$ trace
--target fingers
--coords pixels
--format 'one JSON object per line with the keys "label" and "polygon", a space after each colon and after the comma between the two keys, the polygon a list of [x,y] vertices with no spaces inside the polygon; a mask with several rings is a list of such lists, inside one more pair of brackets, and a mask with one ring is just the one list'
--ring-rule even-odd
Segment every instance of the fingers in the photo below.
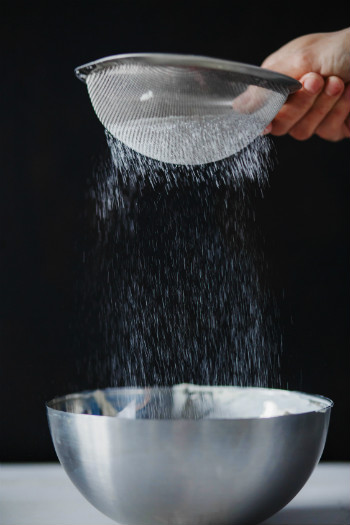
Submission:
{"label": "fingers", "polygon": [[261,98],[265,95],[266,98],[265,90],[263,90],[259,87],[254,85],[249,85],[247,89],[233,100],[232,107],[237,113],[246,114],[254,113],[260,106],[262,102]]}
{"label": "fingers", "polygon": [[[311,107],[293,127],[289,130],[289,134],[294,138],[298,140],[305,140],[311,137],[315,132],[317,128],[327,116],[329,114],[333,112],[335,106],[340,99],[344,89],[344,84],[342,80],[335,76],[331,76],[326,80],[324,89],[317,97]],[[344,115],[343,122],[344,122],[346,114]]]}
{"label": "fingers", "polygon": [[287,134],[296,125],[298,121],[302,119],[314,104],[318,96],[321,92],[324,86],[324,81],[322,76],[315,73],[308,73],[301,78],[300,81],[303,86],[299,91],[290,96],[273,121],[271,133],[274,135],[279,136]]}
{"label": "fingers", "polygon": [[327,140],[336,141],[350,136],[350,130],[347,121],[350,110],[350,86],[344,86],[344,82],[337,76],[331,76],[324,80],[322,76],[315,73],[308,73],[300,79],[303,86],[301,90],[290,96],[287,101],[273,121],[264,132],[278,136],[288,134],[298,140],[306,140],[315,134]]}
{"label": "fingers", "polygon": [[329,112],[315,130],[315,133],[322,138],[327,140],[336,141],[346,138],[350,138],[350,84],[348,84],[342,94],[333,107],[331,112]]}
{"label": "fingers", "polygon": [[271,93],[268,89],[264,89],[260,86],[250,84],[245,91],[236,97],[234,99],[231,104],[232,109],[238,113],[246,115],[253,114],[262,108],[270,102],[271,98]]}

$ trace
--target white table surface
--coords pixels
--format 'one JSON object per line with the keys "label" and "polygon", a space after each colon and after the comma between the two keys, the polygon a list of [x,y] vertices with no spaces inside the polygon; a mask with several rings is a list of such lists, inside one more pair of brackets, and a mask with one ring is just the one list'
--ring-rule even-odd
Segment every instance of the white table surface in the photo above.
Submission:
{"label": "white table surface", "polygon": [[[110,525],[114,523],[111,519],[107,518],[88,503],[71,482],[59,464],[0,464],[0,525]],[[263,525],[350,525],[350,463],[325,463],[321,462],[315,470],[307,483],[293,501],[278,513],[264,522]]]}

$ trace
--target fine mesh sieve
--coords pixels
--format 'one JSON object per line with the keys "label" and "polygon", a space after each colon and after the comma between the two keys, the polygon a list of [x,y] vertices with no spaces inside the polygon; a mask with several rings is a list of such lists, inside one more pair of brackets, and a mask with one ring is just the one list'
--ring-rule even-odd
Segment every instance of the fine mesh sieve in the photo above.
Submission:
{"label": "fine mesh sieve", "polygon": [[79,67],[75,71],[78,78],[86,83],[92,104],[101,123],[114,137],[141,154],[166,163],[192,165],[209,163],[231,156],[245,147],[259,135],[273,119],[285,102],[289,94],[298,90],[302,85],[293,78],[255,66],[218,59],[199,56],[164,54],[124,54],[104,58]]}

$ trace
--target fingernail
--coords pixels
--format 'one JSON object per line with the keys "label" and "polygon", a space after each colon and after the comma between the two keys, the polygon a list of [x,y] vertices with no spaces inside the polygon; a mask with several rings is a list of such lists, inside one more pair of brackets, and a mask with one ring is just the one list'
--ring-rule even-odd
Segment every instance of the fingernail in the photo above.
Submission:
{"label": "fingernail", "polygon": [[302,83],[305,90],[309,92],[311,94],[316,94],[322,89],[323,85],[323,80],[320,76],[313,73],[312,73],[305,76]]}
{"label": "fingernail", "polygon": [[344,88],[344,84],[342,80],[338,77],[332,76],[333,77],[329,77],[326,83],[325,89],[325,93],[329,96],[335,96],[340,94]]}
{"label": "fingernail", "polygon": [[270,123],[264,130],[262,134],[265,135],[270,133],[272,129],[272,123]]}

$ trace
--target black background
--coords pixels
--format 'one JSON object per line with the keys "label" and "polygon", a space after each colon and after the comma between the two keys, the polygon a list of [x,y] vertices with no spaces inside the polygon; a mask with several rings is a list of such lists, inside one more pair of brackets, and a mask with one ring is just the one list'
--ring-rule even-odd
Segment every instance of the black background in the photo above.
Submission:
{"label": "black background", "polygon": [[[208,55],[259,65],[267,55],[291,39],[304,34],[342,29],[349,23],[349,11],[338,2],[334,8],[320,10],[319,2],[308,4],[308,13],[300,3],[256,2],[163,3],[120,1],[77,1],[54,3],[1,4],[1,33],[1,218],[1,361],[0,396],[1,402],[0,457],[1,461],[47,461],[56,459],[47,427],[44,402],[55,396],[90,387],[83,368],[77,364],[84,353],[85,330],[77,330],[74,322],[79,304],[76,287],[82,268],[82,250],[88,222],[85,195],[92,168],[105,143],[103,130],[92,109],[85,88],[74,76],[73,67],[107,55],[132,52],[171,52]],[[348,241],[349,142],[331,143],[315,137],[302,143],[283,136],[274,140],[279,164],[271,175],[270,184],[257,210],[257,217],[266,240],[266,255],[274,276],[272,286],[283,292],[282,315],[284,326],[284,382],[289,388],[322,394],[335,400],[324,460],[349,460],[349,358],[348,335],[349,294]]]}

